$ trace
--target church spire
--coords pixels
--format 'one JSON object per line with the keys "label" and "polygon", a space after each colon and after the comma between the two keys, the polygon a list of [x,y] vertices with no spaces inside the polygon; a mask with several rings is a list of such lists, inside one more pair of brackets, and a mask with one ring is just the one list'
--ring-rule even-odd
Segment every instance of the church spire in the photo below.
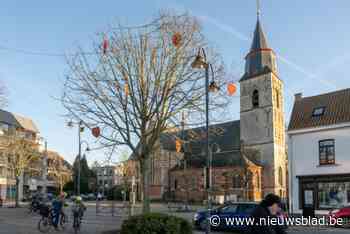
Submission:
{"label": "church spire", "polygon": [[245,73],[241,79],[242,80],[248,79],[267,72],[277,72],[275,57],[275,55],[271,48],[269,48],[266,37],[261,25],[260,20],[260,13],[261,13],[259,0],[257,0],[257,20],[254,33],[253,39],[250,50],[246,57]]}
{"label": "church spire", "polygon": [[253,40],[251,47],[250,52],[258,51],[262,49],[267,49],[269,48],[267,42],[266,37],[263,31],[259,18],[258,17],[254,33]]}

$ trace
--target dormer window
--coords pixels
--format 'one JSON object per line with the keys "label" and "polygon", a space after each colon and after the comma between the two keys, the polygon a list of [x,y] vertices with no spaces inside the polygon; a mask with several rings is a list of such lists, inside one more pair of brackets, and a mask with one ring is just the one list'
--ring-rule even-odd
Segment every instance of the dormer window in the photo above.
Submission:
{"label": "dormer window", "polygon": [[325,111],[325,107],[318,107],[314,109],[312,113],[312,117],[318,117],[323,116]]}
{"label": "dormer window", "polygon": [[253,108],[259,107],[259,94],[258,90],[254,90],[253,93],[252,98],[252,102]]}

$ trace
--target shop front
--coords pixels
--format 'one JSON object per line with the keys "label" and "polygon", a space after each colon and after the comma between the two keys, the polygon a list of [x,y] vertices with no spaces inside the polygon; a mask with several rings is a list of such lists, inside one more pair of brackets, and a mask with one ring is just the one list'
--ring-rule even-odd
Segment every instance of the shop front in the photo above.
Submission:
{"label": "shop front", "polygon": [[329,210],[350,205],[350,174],[338,174],[336,175],[324,175],[306,176],[302,176],[298,177],[299,181],[299,209],[303,209],[312,206],[316,210]]}

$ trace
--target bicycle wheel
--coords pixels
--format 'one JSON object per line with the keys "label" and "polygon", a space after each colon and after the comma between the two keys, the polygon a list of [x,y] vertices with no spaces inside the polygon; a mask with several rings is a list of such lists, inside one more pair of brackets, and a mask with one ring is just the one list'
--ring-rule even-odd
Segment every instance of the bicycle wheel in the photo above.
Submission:
{"label": "bicycle wheel", "polygon": [[28,209],[28,214],[30,214],[34,211],[33,210],[32,206],[29,206]]}
{"label": "bicycle wheel", "polygon": [[79,217],[74,216],[73,226],[74,232],[76,234],[79,232],[80,228],[80,224]]}
{"label": "bicycle wheel", "polygon": [[49,231],[51,227],[51,225],[49,219],[47,217],[43,217],[39,220],[38,227],[39,231],[43,233],[45,233],[49,232]]}

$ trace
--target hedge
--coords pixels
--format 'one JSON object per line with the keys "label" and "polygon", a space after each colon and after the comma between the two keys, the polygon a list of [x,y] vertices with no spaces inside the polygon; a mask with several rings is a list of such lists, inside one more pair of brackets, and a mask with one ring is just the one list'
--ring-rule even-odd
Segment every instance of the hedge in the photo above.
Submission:
{"label": "hedge", "polygon": [[123,222],[120,234],[192,234],[192,227],[191,223],[184,219],[179,217],[158,213],[149,213],[145,214],[133,216]]}

